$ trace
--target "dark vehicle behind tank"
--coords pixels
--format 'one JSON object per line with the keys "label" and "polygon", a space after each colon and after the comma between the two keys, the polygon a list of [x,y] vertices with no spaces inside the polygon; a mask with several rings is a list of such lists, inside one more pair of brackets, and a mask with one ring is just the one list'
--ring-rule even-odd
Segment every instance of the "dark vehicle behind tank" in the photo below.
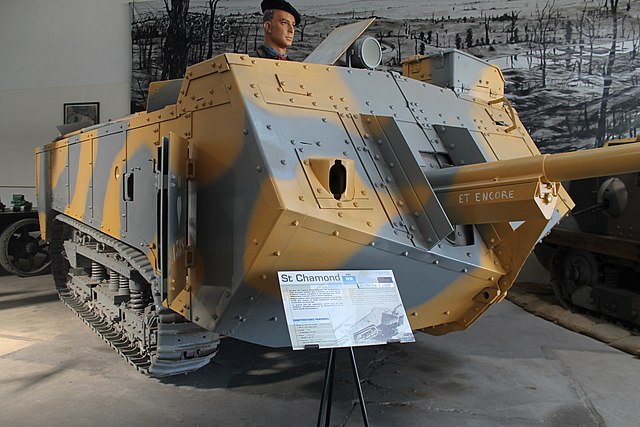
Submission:
{"label": "dark vehicle behind tank", "polygon": [[[553,290],[560,303],[567,308],[576,308],[602,314],[636,327],[640,326],[640,174],[636,172],[573,181],[568,184],[569,193],[576,204],[576,209],[551,232],[536,249],[536,255],[550,271]],[[623,145],[640,145],[640,140],[634,139],[610,141],[602,150]]]}

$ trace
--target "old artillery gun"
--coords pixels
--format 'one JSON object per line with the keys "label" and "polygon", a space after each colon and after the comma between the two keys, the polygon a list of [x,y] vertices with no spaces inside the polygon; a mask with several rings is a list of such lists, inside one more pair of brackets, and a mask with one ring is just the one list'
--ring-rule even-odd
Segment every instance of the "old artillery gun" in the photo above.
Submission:
{"label": "old artillery gun", "polygon": [[50,263],[50,258],[48,244],[42,240],[36,211],[32,208],[32,204],[21,194],[14,194],[8,207],[0,201],[0,263],[1,269],[9,273],[24,277],[42,274],[49,271]]}

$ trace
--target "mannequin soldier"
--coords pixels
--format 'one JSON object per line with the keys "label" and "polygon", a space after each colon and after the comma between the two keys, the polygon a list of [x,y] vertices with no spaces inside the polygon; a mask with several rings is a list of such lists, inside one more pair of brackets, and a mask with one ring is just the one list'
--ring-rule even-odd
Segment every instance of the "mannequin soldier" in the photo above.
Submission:
{"label": "mannequin soldier", "polygon": [[297,10],[289,3],[283,0],[264,0],[260,3],[263,14],[264,43],[256,49],[255,55],[262,58],[285,60],[289,60],[287,54],[287,50],[292,44],[295,32],[295,26],[300,23],[301,17]]}

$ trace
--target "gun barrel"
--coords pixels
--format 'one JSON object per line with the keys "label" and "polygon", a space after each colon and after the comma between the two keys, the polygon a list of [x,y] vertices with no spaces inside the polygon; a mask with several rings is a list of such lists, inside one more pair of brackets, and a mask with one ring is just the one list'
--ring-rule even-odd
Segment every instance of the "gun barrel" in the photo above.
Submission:
{"label": "gun barrel", "polygon": [[640,144],[626,144],[626,145],[564,153],[533,156],[442,169],[428,173],[426,175],[450,221],[455,224],[474,224],[534,220],[548,220],[553,213],[558,198],[557,183],[566,180],[572,180],[640,171]]}
{"label": "gun barrel", "polygon": [[427,176],[432,186],[436,191],[453,185],[492,181],[496,182],[536,178],[545,183],[549,183],[640,171],[640,144],[631,143],[624,145],[562,153],[519,158],[441,169],[428,174]]}
{"label": "gun barrel", "polygon": [[547,155],[544,164],[544,181],[549,182],[582,179],[594,177],[635,172],[640,170],[640,144],[631,143],[623,145],[565,153]]}

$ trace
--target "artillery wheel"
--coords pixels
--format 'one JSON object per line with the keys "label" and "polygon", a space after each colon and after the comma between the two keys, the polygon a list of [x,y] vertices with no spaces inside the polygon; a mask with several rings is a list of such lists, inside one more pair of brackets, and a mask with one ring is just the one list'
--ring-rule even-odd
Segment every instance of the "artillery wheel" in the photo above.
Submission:
{"label": "artillery wheel", "polygon": [[0,264],[4,269],[13,274],[23,277],[27,277],[41,274],[49,269],[51,263],[51,259],[49,251],[49,245],[41,239],[41,235],[38,220],[34,218],[26,218],[9,225],[0,236]]}
{"label": "artillery wheel", "polygon": [[598,282],[599,269],[599,265],[593,253],[587,251],[574,249],[559,248],[555,252],[551,261],[551,282],[552,288],[557,299],[563,307],[570,309],[574,308],[572,297],[573,293],[579,288],[583,286],[592,286]]}

